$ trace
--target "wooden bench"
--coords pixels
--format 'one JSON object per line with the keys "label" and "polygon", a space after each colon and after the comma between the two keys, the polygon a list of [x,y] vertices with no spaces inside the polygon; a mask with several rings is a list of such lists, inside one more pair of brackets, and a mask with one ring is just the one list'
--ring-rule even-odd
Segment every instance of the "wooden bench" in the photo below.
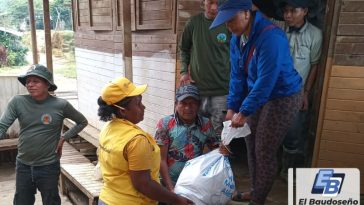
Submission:
{"label": "wooden bench", "polygon": [[95,166],[85,157],[69,144],[65,141],[63,148],[63,153],[61,159],[61,169],[60,184],[60,188],[63,194],[67,194],[67,191],[65,187],[65,180],[66,178],[82,192],[89,198],[88,205],[95,205],[98,203],[98,199],[101,189],[103,185],[102,181],[94,179],[93,175]]}
{"label": "wooden bench", "polygon": [[[96,147],[100,146],[99,145],[99,138],[100,130],[90,125],[87,125],[82,131],[78,133],[79,136],[87,141]],[[68,128],[69,128],[75,125],[75,123],[68,119],[65,119],[64,122],[64,126]]]}
{"label": "wooden bench", "polygon": [[12,138],[8,139],[4,139],[0,140],[0,151],[10,150],[17,149],[18,142],[18,138]]}

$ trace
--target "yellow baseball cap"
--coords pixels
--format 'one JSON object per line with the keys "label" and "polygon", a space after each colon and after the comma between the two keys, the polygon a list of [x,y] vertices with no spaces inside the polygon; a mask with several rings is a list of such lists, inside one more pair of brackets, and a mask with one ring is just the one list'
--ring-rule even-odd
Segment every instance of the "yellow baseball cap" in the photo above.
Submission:
{"label": "yellow baseball cap", "polygon": [[136,96],[141,94],[144,93],[147,87],[147,84],[142,85],[138,86],[134,85],[130,80],[124,77],[119,78],[115,79],[114,80],[110,82],[103,88],[101,94],[101,98],[107,103],[105,104],[111,105],[116,103],[127,97]]}

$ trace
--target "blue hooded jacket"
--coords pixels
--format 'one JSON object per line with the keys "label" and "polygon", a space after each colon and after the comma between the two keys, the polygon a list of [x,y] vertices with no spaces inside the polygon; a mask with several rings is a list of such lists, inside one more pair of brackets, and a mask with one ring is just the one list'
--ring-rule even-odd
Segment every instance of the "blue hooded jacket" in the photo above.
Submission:
{"label": "blue hooded jacket", "polygon": [[[227,100],[227,107],[237,112],[242,112],[246,117],[253,113],[259,108],[269,101],[277,98],[290,96],[300,91],[302,87],[302,79],[295,69],[291,55],[287,38],[284,32],[279,27],[273,26],[273,23],[264,17],[259,11],[253,14],[254,18],[248,41],[240,51],[240,37],[233,35],[230,44],[231,74],[230,73],[229,94]],[[253,47],[252,57],[247,65],[247,70],[248,74],[243,70],[248,57],[251,47]]]}

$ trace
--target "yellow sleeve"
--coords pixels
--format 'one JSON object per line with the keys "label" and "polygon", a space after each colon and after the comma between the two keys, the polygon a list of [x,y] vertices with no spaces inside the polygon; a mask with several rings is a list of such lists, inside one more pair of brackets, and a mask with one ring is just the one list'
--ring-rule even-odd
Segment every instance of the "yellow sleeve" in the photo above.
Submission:
{"label": "yellow sleeve", "polygon": [[152,166],[151,163],[152,159],[151,158],[153,150],[152,146],[149,142],[146,137],[142,135],[137,135],[139,136],[134,137],[126,146],[124,149],[124,155],[125,159],[127,159],[129,166],[129,170],[136,171],[147,170],[151,170]]}

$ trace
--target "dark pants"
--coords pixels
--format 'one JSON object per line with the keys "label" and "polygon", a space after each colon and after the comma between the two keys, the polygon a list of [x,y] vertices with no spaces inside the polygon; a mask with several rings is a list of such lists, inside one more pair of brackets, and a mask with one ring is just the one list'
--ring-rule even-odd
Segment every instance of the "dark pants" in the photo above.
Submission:
{"label": "dark pants", "polygon": [[305,143],[307,136],[308,132],[307,131],[308,128],[307,123],[307,114],[309,114],[305,111],[300,111],[295,118],[292,125],[289,129],[285,138],[283,142],[283,148],[286,152],[294,154],[304,154],[305,147]]}
{"label": "dark pants", "polygon": [[61,203],[58,188],[58,183],[60,172],[60,163],[58,162],[49,165],[41,166],[29,166],[17,161],[16,164],[16,190],[14,198],[14,205],[33,205],[35,201],[35,196],[37,188],[41,192],[42,202],[45,205],[60,205]]}
{"label": "dark pants", "polygon": [[98,201],[98,205],[108,205],[100,199]]}
{"label": "dark pants", "polygon": [[245,138],[247,148],[249,169],[252,183],[251,196],[252,199],[251,204],[264,204],[267,196],[273,184],[277,169],[277,152],[294,118],[301,107],[302,103],[302,93],[300,92],[291,96],[272,100],[268,102],[254,114],[248,117],[247,121],[251,129],[251,134]]}
{"label": "dark pants", "polygon": [[288,131],[283,142],[282,168],[281,172],[281,176],[285,177],[288,172],[288,168],[304,167],[305,159],[307,155],[306,148],[306,144],[309,132],[308,131],[308,124],[307,122],[308,112],[304,111],[300,111],[295,118],[294,122]]}

